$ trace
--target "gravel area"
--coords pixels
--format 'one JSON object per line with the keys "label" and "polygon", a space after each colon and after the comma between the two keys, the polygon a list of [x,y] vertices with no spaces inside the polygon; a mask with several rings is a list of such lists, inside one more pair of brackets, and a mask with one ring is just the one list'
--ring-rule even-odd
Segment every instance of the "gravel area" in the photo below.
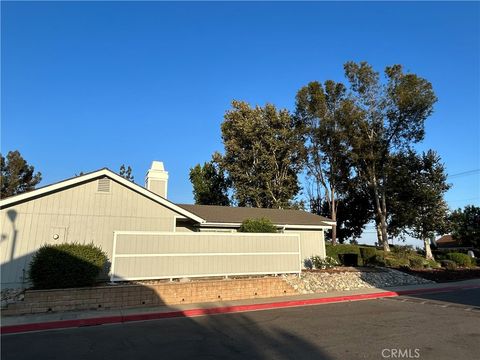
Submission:
{"label": "gravel area", "polygon": [[8,304],[14,303],[18,301],[22,301],[24,298],[24,291],[26,290],[20,289],[11,289],[7,288],[1,290],[1,308],[5,308]]}
{"label": "gravel area", "polygon": [[340,291],[364,288],[372,288],[376,287],[380,288],[398,286],[435,283],[432,281],[391,269],[383,269],[379,271],[331,272],[304,272],[299,277],[296,275],[285,275],[283,279],[300,293],[304,294],[313,293],[320,293],[332,291]]}

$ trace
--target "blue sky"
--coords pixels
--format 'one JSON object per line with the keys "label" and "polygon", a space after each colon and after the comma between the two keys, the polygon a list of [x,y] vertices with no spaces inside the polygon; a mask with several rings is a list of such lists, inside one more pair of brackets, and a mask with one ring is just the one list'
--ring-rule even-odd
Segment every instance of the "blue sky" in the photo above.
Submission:
{"label": "blue sky", "polygon": [[[271,103],[293,110],[295,92],[311,80],[344,80],[342,66],[347,60],[368,61],[377,69],[397,63],[431,81],[439,99],[433,116],[427,120],[426,140],[417,147],[421,150],[432,148],[439,152],[450,175],[480,169],[480,70],[480,3],[415,2],[397,3],[311,3],[220,3],[104,2],[46,3],[2,2],[1,69],[1,153],[16,149],[43,174],[43,184],[59,181],[76,173],[106,167],[116,171],[123,162],[133,167],[136,182],[143,184],[144,175],[152,160],[162,160],[170,174],[169,198],[177,202],[192,202],[188,171],[191,166],[209,159],[213,151],[222,149],[220,125],[232,99],[245,100],[253,104]],[[480,204],[480,175],[478,171],[470,175],[457,176],[449,179],[454,186],[445,197],[453,209],[467,204]]]}

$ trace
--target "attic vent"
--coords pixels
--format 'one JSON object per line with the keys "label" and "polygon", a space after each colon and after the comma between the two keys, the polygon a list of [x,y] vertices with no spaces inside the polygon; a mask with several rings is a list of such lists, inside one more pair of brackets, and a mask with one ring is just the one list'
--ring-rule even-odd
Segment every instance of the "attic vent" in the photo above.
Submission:
{"label": "attic vent", "polygon": [[97,191],[100,192],[110,192],[110,179],[106,178],[102,178],[98,180],[98,186]]}

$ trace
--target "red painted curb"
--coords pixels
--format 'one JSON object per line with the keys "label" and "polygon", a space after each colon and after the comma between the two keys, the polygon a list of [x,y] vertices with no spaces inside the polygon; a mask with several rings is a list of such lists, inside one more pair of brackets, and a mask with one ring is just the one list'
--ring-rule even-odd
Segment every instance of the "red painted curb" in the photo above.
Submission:
{"label": "red painted curb", "polygon": [[183,317],[192,317],[240,312],[304,306],[349,301],[355,301],[405,295],[411,295],[423,293],[434,293],[477,288],[480,288],[480,285],[466,285],[464,286],[454,286],[432,289],[425,288],[412,290],[388,291],[368,294],[350,295],[324,298],[284,301],[269,303],[230,306],[200,309],[202,308],[166,312],[123,315],[82,319],[53,321],[49,322],[2,326],[0,329],[0,334],[10,334],[24,332],[47,330],[88,326],[119,323],[161,319]]}

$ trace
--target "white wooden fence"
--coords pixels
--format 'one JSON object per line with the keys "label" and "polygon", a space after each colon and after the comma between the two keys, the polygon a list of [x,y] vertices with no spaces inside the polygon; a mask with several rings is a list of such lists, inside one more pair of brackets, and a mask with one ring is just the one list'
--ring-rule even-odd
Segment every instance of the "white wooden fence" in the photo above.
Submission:
{"label": "white wooden fence", "polygon": [[111,272],[110,277],[111,281],[196,277],[293,273],[301,273],[301,265],[300,236],[296,234],[223,233],[205,232],[160,232],[114,231]]}

